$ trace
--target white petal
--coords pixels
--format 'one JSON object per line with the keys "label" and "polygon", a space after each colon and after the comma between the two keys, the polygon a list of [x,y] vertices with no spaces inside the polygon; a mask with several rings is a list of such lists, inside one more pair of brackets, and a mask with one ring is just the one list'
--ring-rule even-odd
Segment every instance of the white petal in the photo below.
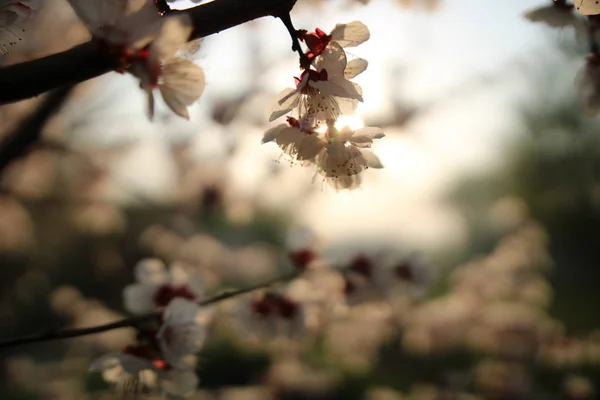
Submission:
{"label": "white petal", "polygon": [[193,394],[196,390],[199,384],[199,380],[196,374],[193,370],[172,370],[168,375],[166,379],[162,382],[162,389],[169,395],[181,397],[187,397]]}
{"label": "white petal", "polygon": [[152,43],[151,50],[158,59],[170,59],[174,57],[178,49],[185,45],[191,33],[193,28],[191,20],[189,16],[185,14],[180,14],[180,15],[165,17],[157,38]]}
{"label": "white petal", "polygon": [[137,283],[125,287],[124,292],[124,308],[132,314],[139,315],[152,312],[156,310],[156,306],[154,299],[158,286],[156,285]]}
{"label": "white petal", "polygon": [[276,99],[271,102],[267,108],[269,116],[269,123],[280,117],[288,113],[299,105],[300,99],[300,93],[296,89],[292,88],[286,88],[279,93],[276,97]]}
{"label": "white petal", "polygon": [[131,374],[136,374],[145,370],[155,370],[155,368],[149,360],[137,357],[129,354],[121,353],[112,353],[100,357],[93,362],[89,367],[89,371],[104,371],[121,368],[125,372]]}
{"label": "white petal", "polygon": [[176,297],[168,304],[164,311],[163,316],[164,325],[189,324],[193,324],[200,309],[200,307],[194,302],[180,297]]}
{"label": "white petal", "polygon": [[181,298],[176,298],[170,302],[163,314],[163,324],[157,335],[164,358],[168,363],[176,368],[189,368],[195,361],[195,353],[200,350],[203,345],[207,335],[208,325],[212,318],[212,309],[208,308],[201,310],[199,306],[192,302]]}
{"label": "white petal", "polygon": [[311,160],[315,158],[321,151],[324,148],[325,142],[315,134],[305,134],[305,136],[298,147],[296,156],[298,160]]}
{"label": "white petal", "polygon": [[370,38],[370,33],[366,25],[359,21],[355,21],[347,24],[338,24],[331,33],[332,39],[338,42],[343,47],[354,47],[366,41]]}
{"label": "white petal", "polygon": [[272,141],[276,139],[282,130],[287,128],[290,126],[287,124],[280,124],[270,129],[266,132],[265,133],[262,139],[262,144],[267,143]]}
{"label": "white petal", "polygon": [[328,79],[331,80],[338,76],[343,76],[347,65],[347,60],[345,52],[339,44],[332,42],[327,46],[322,54],[317,58],[316,67],[318,71],[325,69],[328,75]]}
{"label": "white petal", "polygon": [[159,88],[165,102],[173,112],[185,118],[189,118],[187,107],[195,102],[203,93],[205,86],[205,76],[203,70],[199,66],[192,62],[181,58],[173,58],[164,64],[161,76],[163,81],[159,84]]}
{"label": "white petal", "polygon": [[134,272],[136,280],[141,283],[152,285],[161,285],[167,283],[169,278],[164,264],[161,260],[154,258],[147,258],[149,259],[144,259],[137,263]]}
{"label": "white petal", "polygon": [[352,60],[348,62],[344,71],[344,77],[347,79],[351,79],[357,76],[366,70],[368,66],[367,60],[361,58],[357,58]]}
{"label": "white petal", "polygon": [[370,147],[373,142],[373,139],[378,139],[386,137],[381,128],[371,127],[364,127],[366,128],[361,128],[355,131],[350,141],[359,147]]}
{"label": "white petal", "polygon": [[372,151],[368,150],[361,150],[361,155],[366,164],[369,168],[379,169],[383,168],[383,165],[377,155],[375,155]]}
{"label": "white petal", "polygon": [[325,81],[309,82],[310,86],[314,88],[319,90],[322,94],[344,98],[354,99],[358,100],[362,102],[364,100],[354,84],[343,78],[336,81],[329,80]]}

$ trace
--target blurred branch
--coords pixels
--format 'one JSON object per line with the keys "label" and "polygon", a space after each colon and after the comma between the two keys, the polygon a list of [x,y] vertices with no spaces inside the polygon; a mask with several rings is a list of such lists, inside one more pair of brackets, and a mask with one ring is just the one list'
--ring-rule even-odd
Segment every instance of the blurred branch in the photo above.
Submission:
{"label": "blurred branch", "polygon": [[[0,341],[0,348],[4,348],[39,342],[43,342],[89,335],[126,327],[137,327],[142,324],[159,318],[162,312],[158,311],[153,313],[124,319],[107,324],[84,328],[68,329],[56,331],[52,331],[6,339]],[[198,302],[198,306],[207,306],[231,298],[254,291],[259,289],[266,288],[274,284],[291,280],[299,276],[299,272],[292,272],[253,286],[242,289],[224,292],[211,298]]]}
{"label": "blurred branch", "polygon": [[67,99],[74,86],[66,86],[49,93],[46,97],[34,112],[30,115],[11,133],[0,143],[0,173],[13,161],[23,155],[33,144],[39,140],[43,127],[50,118],[58,112]]}
{"label": "blurred branch", "polygon": [[[82,82],[111,71],[117,65],[116,60],[107,55],[100,53],[94,42],[90,41],[65,51],[35,60],[0,68],[0,104],[10,103],[38,95],[49,90]],[[190,40],[207,36],[255,19],[266,16],[280,17],[289,14],[297,0],[216,0],[185,10],[173,10],[168,14],[185,13],[190,16],[194,27]]]}

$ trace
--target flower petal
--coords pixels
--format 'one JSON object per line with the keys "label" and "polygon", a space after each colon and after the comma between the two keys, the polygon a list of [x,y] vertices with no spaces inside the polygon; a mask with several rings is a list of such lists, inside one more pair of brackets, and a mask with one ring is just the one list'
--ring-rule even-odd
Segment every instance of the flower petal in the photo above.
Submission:
{"label": "flower petal", "polygon": [[167,283],[169,279],[165,264],[160,259],[152,258],[148,258],[140,261],[136,264],[134,273],[137,281],[140,283],[152,285],[161,285]]}
{"label": "flower petal", "polygon": [[347,79],[351,79],[357,76],[366,70],[368,66],[367,60],[361,58],[357,58],[352,60],[348,62],[344,71],[344,77]]}
{"label": "flower petal", "polygon": [[331,33],[332,39],[339,43],[343,47],[352,47],[357,46],[366,41],[370,38],[370,33],[366,25],[359,21],[354,21],[347,24],[338,24]]}
{"label": "flower petal", "polygon": [[278,137],[282,130],[287,128],[290,126],[286,124],[280,124],[268,130],[263,136],[261,143],[266,143],[270,142],[274,140]]}
{"label": "flower petal", "polygon": [[311,87],[319,90],[322,94],[344,98],[356,99],[362,102],[363,100],[362,96],[358,90],[357,85],[343,78],[335,81],[331,80],[324,81],[310,82]]}
{"label": "flower petal", "polygon": [[156,285],[138,283],[126,286],[123,293],[124,297],[124,308],[132,314],[139,315],[149,313],[154,311],[157,309],[154,299],[158,286]]}
{"label": "flower petal", "polygon": [[372,151],[363,149],[361,151],[361,155],[364,161],[369,168],[380,169],[384,167],[377,155],[375,155]]}
{"label": "flower petal", "polygon": [[300,99],[300,93],[296,89],[292,88],[286,88],[277,95],[276,99],[271,102],[267,108],[269,116],[269,123],[280,117],[288,113],[292,110],[299,105]]}
{"label": "flower petal", "polygon": [[203,93],[205,86],[205,76],[203,70],[199,66],[192,62],[181,58],[173,58],[164,64],[161,76],[163,81],[158,85],[163,98],[168,107],[178,115],[189,119],[187,107],[195,102]]}
{"label": "flower petal", "polygon": [[196,390],[199,384],[199,380],[196,374],[193,370],[174,370],[169,372],[166,378],[162,381],[161,386],[165,393],[177,397],[187,397],[193,394]]}

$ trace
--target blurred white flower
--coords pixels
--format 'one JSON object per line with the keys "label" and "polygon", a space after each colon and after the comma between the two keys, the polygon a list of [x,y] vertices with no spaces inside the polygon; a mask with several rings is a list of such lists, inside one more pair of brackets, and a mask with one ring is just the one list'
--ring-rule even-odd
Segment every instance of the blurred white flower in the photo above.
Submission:
{"label": "blurred white flower", "polygon": [[197,361],[195,354],[200,350],[206,339],[208,327],[213,315],[212,308],[206,307],[200,307],[195,303],[189,300],[182,298],[176,298],[171,301],[162,314],[162,324],[157,334],[157,337],[162,354],[166,362],[171,366],[178,369],[193,369]]}
{"label": "blurred white flower", "polygon": [[131,284],[125,287],[124,292],[124,305],[127,310],[133,314],[145,314],[155,311],[157,308],[167,306],[174,298],[182,298],[190,300],[196,300],[203,296],[204,290],[203,282],[200,276],[194,273],[187,273],[182,266],[178,264],[173,264],[167,273],[164,263],[157,259],[144,259],[137,264],[135,268],[135,275],[137,283]]}
{"label": "blurred white flower", "polygon": [[9,52],[9,48],[15,45],[22,40],[20,35],[25,31],[24,27],[24,23],[31,17],[34,12],[40,5],[41,0],[24,0],[20,1],[12,0],[0,0],[0,55],[4,55]]}
{"label": "blurred white flower", "polygon": [[265,339],[281,337],[286,338],[292,338],[300,336],[305,332],[305,314],[303,304],[287,295],[284,290],[283,292],[268,291],[266,292],[258,293],[239,299],[237,303],[237,307],[233,317],[243,336],[247,337]]}

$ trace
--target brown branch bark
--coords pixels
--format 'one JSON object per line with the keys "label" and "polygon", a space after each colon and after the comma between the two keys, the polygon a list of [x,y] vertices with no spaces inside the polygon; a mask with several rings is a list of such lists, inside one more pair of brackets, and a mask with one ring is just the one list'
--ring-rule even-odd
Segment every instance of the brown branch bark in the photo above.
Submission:
{"label": "brown branch bark", "polygon": [[[85,328],[81,328],[52,331],[48,331],[40,333],[0,340],[0,349],[10,347],[39,342],[43,342],[76,337],[93,334],[126,327],[136,327],[160,317],[160,312],[155,312],[150,314],[122,319],[111,323]],[[206,300],[198,302],[198,306],[208,306],[230,298],[251,292],[259,289],[266,288],[274,284],[284,282],[300,276],[296,271],[247,288],[231,291],[227,291]]]}
{"label": "brown branch bark", "polygon": [[[114,60],[98,51],[94,43],[90,41],[63,52],[52,55],[39,59],[6,67],[0,69],[0,105],[17,101],[36,96],[49,90],[82,82],[108,72],[114,68],[115,64]],[[181,11],[174,11],[170,14],[182,12],[186,13],[191,17],[194,27],[190,40],[211,35],[238,25],[261,17],[270,16],[278,17],[289,14],[294,5],[296,0],[215,0],[215,1]]]}

